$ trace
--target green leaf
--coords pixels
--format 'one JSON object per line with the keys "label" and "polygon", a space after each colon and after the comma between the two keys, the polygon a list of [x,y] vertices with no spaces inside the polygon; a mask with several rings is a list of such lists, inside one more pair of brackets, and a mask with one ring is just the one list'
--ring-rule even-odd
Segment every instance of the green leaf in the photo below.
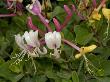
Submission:
{"label": "green leaf", "polygon": [[71,78],[71,73],[66,71],[65,71],[61,70],[63,71],[57,72],[57,76],[63,79],[67,79],[67,80]]}
{"label": "green leaf", "polygon": [[101,77],[103,78],[98,78],[98,81],[96,82],[110,82],[110,77]]}
{"label": "green leaf", "polygon": [[102,63],[101,67],[102,65],[102,69],[104,69],[104,74],[105,76],[110,75],[110,60],[109,60],[102,62]]}
{"label": "green leaf", "polygon": [[16,74],[12,72],[9,70],[9,66],[11,62],[9,62],[11,61],[7,62],[1,65],[0,68],[0,77],[2,77],[6,79],[7,80],[8,80],[12,82],[16,82],[20,80],[24,75],[25,74],[20,73],[22,74]]}
{"label": "green leaf", "polygon": [[12,72],[19,73],[22,71],[22,66],[19,62],[18,64],[13,64],[9,66],[9,67]]}
{"label": "green leaf", "polygon": [[75,82],[79,82],[79,80],[78,75],[76,71],[73,71],[72,74],[72,81]]}
{"label": "green leaf", "polygon": [[31,77],[27,76],[28,77],[24,77],[21,81],[22,82],[33,82],[33,79]]}
{"label": "green leaf", "polygon": [[88,31],[87,27],[85,27],[81,25],[80,27],[78,24],[75,28],[74,26],[74,30],[76,35],[76,39],[75,39],[77,43],[81,45],[85,45],[91,41],[93,37],[93,34]]}
{"label": "green leaf", "polygon": [[35,82],[46,82],[47,79],[45,75],[37,75],[32,79],[35,79]]}
{"label": "green leaf", "polygon": [[55,72],[51,71],[47,71],[46,70],[45,75],[49,78],[57,79],[58,78]]}

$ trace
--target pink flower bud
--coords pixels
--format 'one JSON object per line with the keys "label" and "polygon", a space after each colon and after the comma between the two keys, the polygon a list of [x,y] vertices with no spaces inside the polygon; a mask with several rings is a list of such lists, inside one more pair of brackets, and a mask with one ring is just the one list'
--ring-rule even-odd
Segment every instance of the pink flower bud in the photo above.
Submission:
{"label": "pink flower bud", "polygon": [[75,13],[76,9],[75,5],[72,5],[72,9]]}
{"label": "pink flower bud", "polygon": [[53,18],[53,21],[56,28],[56,31],[59,32],[61,28],[61,26],[57,19],[55,18]]}
{"label": "pink flower bud", "polygon": [[72,15],[71,9],[66,5],[64,5],[64,8],[66,12],[68,15]]}
{"label": "pink flower bud", "polygon": [[92,0],[94,8],[96,8],[96,0]]}

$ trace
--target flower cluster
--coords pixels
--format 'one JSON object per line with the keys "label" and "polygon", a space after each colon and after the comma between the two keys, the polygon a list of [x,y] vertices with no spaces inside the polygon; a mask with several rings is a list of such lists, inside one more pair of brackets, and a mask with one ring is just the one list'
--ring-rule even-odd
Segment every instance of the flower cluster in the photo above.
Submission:
{"label": "flower cluster", "polygon": [[[30,32],[28,32],[26,31],[23,36],[20,36],[20,34],[16,35],[15,36],[16,43],[17,43],[19,47],[23,50],[22,54],[28,54],[28,56],[33,57],[40,57],[41,55],[46,54],[48,53],[48,49],[45,47],[43,47],[43,51],[40,50],[41,46],[39,45],[45,46],[46,43],[46,46],[50,49],[54,51],[54,53],[50,53],[50,55],[57,59],[60,58],[61,50],[60,48],[62,43],[64,43],[70,46],[80,52],[79,54],[81,55],[76,55],[75,58],[77,59],[81,57],[83,55],[94,50],[96,47],[96,45],[92,45],[88,47],[82,47],[80,48],[71,42],[62,37],[60,31],[61,33],[62,29],[64,29],[70,20],[72,16],[73,12],[77,12],[76,13],[79,17],[81,20],[85,18],[78,12],[78,10],[74,7],[76,6],[72,5],[72,10],[66,5],[64,5],[64,9],[67,14],[66,19],[62,24],[55,18],[53,18],[53,22],[56,28],[56,29],[57,30],[53,31],[49,23],[49,20],[48,20],[42,15],[40,2],[37,0],[35,1],[31,4],[30,4],[26,7],[28,11],[34,15],[38,16],[41,21],[47,29],[46,31],[42,30],[41,30],[36,26],[32,23],[32,18],[30,17],[28,17],[27,23],[28,27],[32,29]],[[42,38],[40,39],[38,39],[38,31],[42,36]],[[36,31],[31,31],[34,30]]]}

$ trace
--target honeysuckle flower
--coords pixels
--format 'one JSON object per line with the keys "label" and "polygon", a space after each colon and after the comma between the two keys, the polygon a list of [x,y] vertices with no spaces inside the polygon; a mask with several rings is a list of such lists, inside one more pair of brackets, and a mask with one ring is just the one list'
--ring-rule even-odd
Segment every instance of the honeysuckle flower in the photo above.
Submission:
{"label": "honeysuckle flower", "polygon": [[39,1],[37,0],[35,0],[35,2],[34,0],[32,4],[28,4],[26,7],[27,10],[31,13],[35,15],[39,15],[37,14],[41,13],[41,5]]}
{"label": "honeysuckle flower", "polygon": [[97,9],[94,9],[94,10],[91,15],[90,18],[91,21],[97,20],[98,22],[101,18],[101,14],[99,14]]}
{"label": "honeysuckle flower", "polygon": [[109,9],[105,7],[103,7],[102,10],[103,15],[104,15],[107,20],[110,20],[110,9]]}
{"label": "honeysuckle flower", "polygon": [[54,52],[53,56],[56,56],[54,57],[59,58],[60,57],[60,53],[58,49],[59,47],[60,49],[61,43],[61,37],[60,32],[53,31],[55,32],[49,32],[45,34],[45,42],[48,48],[50,49],[54,49]]}
{"label": "honeysuckle flower", "polygon": [[[104,4],[105,4],[106,0],[102,0],[100,4],[96,9],[95,7],[92,13],[89,18],[89,22],[93,23],[93,21],[94,23],[96,19],[98,22],[101,18],[101,14],[99,14],[99,11]],[[94,4],[95,2],[95,0],[94,0]]]}
{"label": "honeysuckle flower", "polygon": [[81,47],[80,49],[80,53],[75,55],[76,60],[77,59],[86,54],[87,53],[91,52],[98,46],[94,45],[92,45],[85,47]]}
{"label": "honeysuckle flower", "polygon": [[35,32],[31,30],[30,32],[25,31],[27,32],[23,33],[25,34],[21,36],[20,34],[16,35],[15,36],[15,40],[18,46],[21,48],[22,51],[23,52],[17,55],[23,55],[28,54],[28,56],[34,57],[38,57],[43,54],[46,54],[47,53],[47,49],[44,47],[43,46],[43,51],[40,50],[40,43],[38,39],[38,31],[35,31]]}

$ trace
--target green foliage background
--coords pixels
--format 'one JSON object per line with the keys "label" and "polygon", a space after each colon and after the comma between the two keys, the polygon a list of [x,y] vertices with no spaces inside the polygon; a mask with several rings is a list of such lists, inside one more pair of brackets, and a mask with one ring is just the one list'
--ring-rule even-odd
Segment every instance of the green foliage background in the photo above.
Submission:
{"label": "green foliage background", "polygon": [[[92,63],[94,67],[89,64],[88,64],[90,68],[93,72],[92,74],[88,73],[87,68],[85,65],[83,58],[77,59],[73,58],[77,52],[77,51],[70,47],[66,45],[62,44],[62,51],[61,58],[58,60],[53,59],[49,57],[45,57],[35,58],[34,61],[36,65],[37,71],[38,72],[34,73],[34,69],[33,67],[32,60],[27,58],[26,56],[23,60],[23,61],[18,64],[14,64],[12,63],[16,60],[12,59],[11,59],[15,54],[20,52],[20,50],[15,41],[14,35],[19,34],[17,33],[23,34],[25,31],[30,30],[27,25],[27,16],[31,16],[33,20],[33,23],[43,30],[45,29],[44,25],[42,25],[37,17],[27,12],[22,12],[24,13],[20,16],[1,18],[0,19],[0,82],[110,82],[110,33],[110,28],[109,31],[109,35],[107,39],[103,40],[105,36],[104,32],[105,33],[107,25],[106,19],[102,16],[101,20],[100,21],[96,21],[95,28],[93,28],[91,24],[87,21],[81,21],[78,16],[74,13],[69,23],[66,27],[62,32],[65,38],[79,46],[86,46],[92,44],[96,44],[98,47],[93,52],[88,54],[87,57]],[[64,1],[60,1],[56,4],[52,3],[54,7],[54,8],[51,13],[50,20],[51,21],[54,16],[62,23],[65,19],[66,14],[65,13],[63,7],[64,4],[70,5],[74,3],[77,6],[76,0],[62,0]],[[0,13],[8,13],[12,12],[4,8],[5,3],[2,1],[0,1]],[[108,0],[107,5],[108,9],[110,4],[109,0]],[[52,22],[51,23],[51,24],[54,30],[54,28]],[[97,0],[98,4],[100,0]],[[94,68],[96,66],[97,70]]]}

